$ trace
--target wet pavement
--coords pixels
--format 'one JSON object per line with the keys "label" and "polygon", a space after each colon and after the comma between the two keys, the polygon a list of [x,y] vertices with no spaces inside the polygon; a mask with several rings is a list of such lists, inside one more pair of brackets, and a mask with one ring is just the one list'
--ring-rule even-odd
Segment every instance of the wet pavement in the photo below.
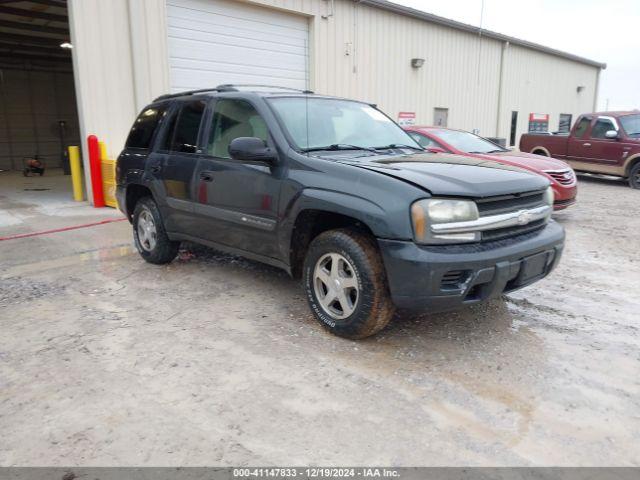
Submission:
{"label": "wet pavement", "polygon": [[[277,269],[189,244],[174,263],[161,267],[145,264],[133,249],[129,223],[118,223],[0,243],[0,465],[382,465],[640,465],[640,238],[639,194],[618,181],[581,177],[578,206],[556,216],[567,230],[567,247],[561,264],[550,277],[519,292],[481,306],[439,315],[399,312],[391,325],[376,337],[356,342],[330,336],[311,318],[300,285]],[[32,193],[5,189],[0,176],[0,236],[110,218],[118,213],[77,204],[45,208]]]}

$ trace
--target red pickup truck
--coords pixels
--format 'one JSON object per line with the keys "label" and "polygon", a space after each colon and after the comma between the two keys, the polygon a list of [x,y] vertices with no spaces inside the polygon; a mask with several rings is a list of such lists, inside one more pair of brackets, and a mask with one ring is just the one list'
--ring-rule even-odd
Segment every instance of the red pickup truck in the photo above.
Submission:
{"label": "red pickup truck", "polygon": [[569,134],[525,134],[521,136],[519,147],[521,151],[558,158],[566,161],[577,171],[614,175],[627,178],[632,188],[640,189],[640,111],[589,113],[580,116]]}

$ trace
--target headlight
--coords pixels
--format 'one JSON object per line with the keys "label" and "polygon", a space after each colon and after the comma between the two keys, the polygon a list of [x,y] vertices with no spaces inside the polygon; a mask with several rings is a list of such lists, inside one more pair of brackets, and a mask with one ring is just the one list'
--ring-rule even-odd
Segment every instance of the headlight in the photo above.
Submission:
{"label": "headlight", "polygon": [[553,206],[555,198],[554,199],[554,194],[553,190],[551,186],[549,186],[545,192],[544,195],[544,200],[547,205],[552,206]]}
{"label": "headlight", "polygon": [[411,207],[411,212],[414,234],[414,238],[417,243],[427,243],[431,244],[454,243],[472,242],[481,240],[478,232],[461,233],[434,234],[429,227],[434,224],[464,222],[477,220],[479,216],[478,210],[475,202],[466,200],[442,199],[425,199],[415,202]]}

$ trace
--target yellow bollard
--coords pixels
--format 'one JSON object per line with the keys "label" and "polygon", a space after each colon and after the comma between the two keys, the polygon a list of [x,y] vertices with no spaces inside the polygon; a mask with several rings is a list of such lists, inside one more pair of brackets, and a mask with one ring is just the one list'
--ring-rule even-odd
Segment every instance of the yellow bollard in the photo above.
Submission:
{"label": "yellow bollard", "polygon": [[117,208],[116,191],[115,168],[116,162],[108,157],[106,144],[100,140],[99,144],[101,169],[105,204],[110,207]]}
{"label": "yellow bollard", "polygon": [[83,201],[82,171],[80,159],[79,146],[70,146],[68,147],[73,193],[73,197],[75,201]]}
{"label": "yellow bollard", "polygon": [[105,142],[99,141],[100,157],[101,160],[106,160],[108,159],[107,155],[107,151]]}

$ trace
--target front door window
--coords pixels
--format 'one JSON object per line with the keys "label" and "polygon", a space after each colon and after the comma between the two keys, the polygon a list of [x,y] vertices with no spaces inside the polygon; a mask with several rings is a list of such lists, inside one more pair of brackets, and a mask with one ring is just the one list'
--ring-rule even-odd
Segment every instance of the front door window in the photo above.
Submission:
{"label": "front door window", "polygon": [[207,154],[220,158],[230,158],[228,151],[230,143],[235,139],[241,137],[257,137],[267,142],[268,132],[266,124],[262,118],[251,104],[243,100],[227,99],[222,99],[217,102],[213,118],[207,149]]}

